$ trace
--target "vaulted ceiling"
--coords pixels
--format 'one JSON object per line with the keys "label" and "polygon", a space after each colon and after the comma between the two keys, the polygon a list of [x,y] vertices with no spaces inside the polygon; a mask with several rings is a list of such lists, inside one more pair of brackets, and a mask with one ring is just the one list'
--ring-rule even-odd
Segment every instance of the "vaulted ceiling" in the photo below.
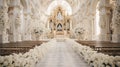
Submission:
{"label": "vaulted ceiling", "polygon": [[[68,2],[72,9],[73,13],[74,14],[75,14],[81,10],[81,11],[87,9],[86,11],[89,10],[90,10],[90,11],[95,9],[97,4],[98,0],[55,0],[58,1],[64,1]],[[32,1],[28,0],[21,0],[22,5],[26,8],[24,9],[28,8],[26,9],[30,9],[30,8],[36,11],[40,11],[45,12],[49,6],[54,0],[30,0]]]}

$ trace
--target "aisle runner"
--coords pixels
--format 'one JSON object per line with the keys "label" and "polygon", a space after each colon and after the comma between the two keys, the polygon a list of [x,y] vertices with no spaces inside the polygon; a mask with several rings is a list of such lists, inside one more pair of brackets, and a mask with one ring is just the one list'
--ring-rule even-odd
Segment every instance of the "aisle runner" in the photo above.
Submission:
{"label": "aisle runner", "polygon": [[80,57],[71,49],[73,48],[68,47],[70,46],[66,44],[63,42],[57,42],[54,48],[41,60],[40,61],[36,66],[37,67],[90,67],[87,65],[88,64],[84,62],[82,58],[81,60]]}

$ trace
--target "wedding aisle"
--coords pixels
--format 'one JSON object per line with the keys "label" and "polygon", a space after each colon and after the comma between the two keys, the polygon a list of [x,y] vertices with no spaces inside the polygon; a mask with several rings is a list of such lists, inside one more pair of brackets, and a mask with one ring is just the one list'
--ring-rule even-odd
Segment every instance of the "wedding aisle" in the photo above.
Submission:
{"label": "wedding aisle", "polygon": [[85,63],[85,61],[78,56],[72,49],[69,45],[64,42],[56,42],[56,44],[52,50],[42,59],[41,58],[40,63],[39,61],[36,65],[36,67],[89,67],[87,63]]}

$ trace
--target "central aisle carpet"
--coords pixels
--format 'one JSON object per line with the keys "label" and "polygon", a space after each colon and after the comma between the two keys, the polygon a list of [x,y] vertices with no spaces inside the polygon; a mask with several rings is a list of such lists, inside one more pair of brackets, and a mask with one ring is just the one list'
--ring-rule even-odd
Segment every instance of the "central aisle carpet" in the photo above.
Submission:
{"label": "central aisle carpet", "polygon": [[41,61],[37,63],[36,67],[89,67],[87,63],[83,62],[85,61],[79,57],[72,49],[69,45],[69,44],[64,43],[66,42],[56,42],[56,44],[53,48],[45,57],[40,60]]}

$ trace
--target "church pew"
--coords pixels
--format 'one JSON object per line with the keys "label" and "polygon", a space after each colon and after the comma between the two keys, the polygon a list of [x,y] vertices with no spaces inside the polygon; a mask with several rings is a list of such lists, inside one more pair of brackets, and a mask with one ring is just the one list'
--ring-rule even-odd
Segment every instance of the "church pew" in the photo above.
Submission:
{"label": "church pew", "polygon": [[10,48],[0,48],[0,55],[5,56],[3,55],[8,55],[14,53],[18,53],[16,54],[20,53],[23,53],[28,52],[30,48],[26,47],[18,48],[12,48],[8,47]]}
{"label": "church pew", "polygon": [[102,53],[114,56],[119,55],[120,57],[120,47],[95,47],[95,50]]}
{"label": "church pew", "polygon": [[92,48],[96,51],[106,54],[115,56],[118,55],[120,56],[120,43],[116,43],[104,41],[76,41],[79,43],[86,46],[90,46]]}
{"label": "church pew", "polygon": [[94,49],[95,47],[95,42],[93,41],[75,41],[83,45],[88,46]]}
{"label": "church pew", "polygon": [[45,42],[48,42],[46,41],[23,41],[21,42],[16,42],[8,43],[0,44],[0,55],[5,56],[3,55],[8,55],[14,53],[23,53],[28,52],[28,51],[36,46],[38,46]]}

